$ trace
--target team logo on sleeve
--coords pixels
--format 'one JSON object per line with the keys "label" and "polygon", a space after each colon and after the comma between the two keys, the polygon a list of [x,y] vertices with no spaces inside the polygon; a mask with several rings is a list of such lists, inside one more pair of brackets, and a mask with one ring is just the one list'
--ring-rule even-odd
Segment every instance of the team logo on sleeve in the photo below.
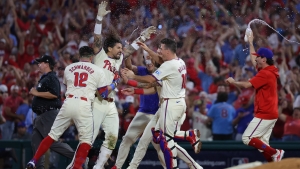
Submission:
{"label": "team logo on sleeve", "polygon": [[160,75],[162,73],[158,70],[157,69],[154,73],[158,75]]}

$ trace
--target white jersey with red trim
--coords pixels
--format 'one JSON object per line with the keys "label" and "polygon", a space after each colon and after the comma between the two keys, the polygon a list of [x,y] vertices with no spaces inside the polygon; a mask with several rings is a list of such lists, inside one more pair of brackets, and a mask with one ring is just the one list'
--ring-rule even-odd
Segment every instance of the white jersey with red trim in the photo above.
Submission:
{"label": "white jersey with red trim", "polygon": [[65,69],[64,74],[63,83],[67,85],[67,90],[65,96],[72,95],[79,97],[85,97],[91,101],[93,101],[95,97],[95,92],[97,88],[102,87],[107,85],[107,80],[105,75],[102,69],[101,69],[95,65],[89,62],[79,62],[68,65]]}
{"label": "white jersey with red trim", "polygon": [[185,91],[186,75],[187,71],[186,70],[186,66],[183,60],[178,58],[179,59],[173,59],[169,61],[165,61],[152,75],[159,81],[160,79],[162,86],[162,87],[160,95],[161,98],[178,98],[185,97],[185,95],[186,89]]}
{"label": "white jersey with red trim", "polygon": [[[118,71],[119,71],[119,69],[122,64],[123,59],[123,55],[122,53],[120,59],[113,59],[108,56],[105,52],[103,48],[102,48],[100,52],[97,54],[96,55],[94,59],[94,64],[99,67],[103,69],[104,73],[108,83],[111,84],[114,78],[114,74]],[[109,96],[107,97],[111,98],[114,98],[114,92],[110,92]]]}

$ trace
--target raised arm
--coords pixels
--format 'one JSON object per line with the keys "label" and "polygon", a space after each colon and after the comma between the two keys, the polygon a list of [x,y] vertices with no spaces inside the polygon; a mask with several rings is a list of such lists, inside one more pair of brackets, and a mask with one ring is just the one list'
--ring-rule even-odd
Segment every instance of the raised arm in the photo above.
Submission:
{"label": "raised arm", "polygon": [[99,4],[95,27],[94,30],[94,42],[93,47],[94,53],[99,53],[100,50],[102,46],[102,38],[101,34],[102,28],[102,21],[104,16],[110,12],[110,10],[106,11],[107,3],[106,1],[102,1],[101,4]]}
{"label": "raised arm", "polygon": [[251,35],[248,35],[249,46],[250,50],[250,56],[252,64],[256,69],[256,60],[255,62],[256,56],[251,54],[256,52],[255,51],[253,43],[254,35],[253,37],[253,33],[253,32],[249,34]]}
{"label": "raised arm", "polygon": [[127,69],[132,70],[136,75],[137,73],[137,66],[133,65],[132,64],[131,58],[132,58],[130,55],[129,57],[125,59],[125,65]]}
{"label": "raised arm", "polygon": [[161,64],[163,63],[163,61],[159,54],[150,49],[146,44],[141,42],[137,42],[138,45],[147,52],[149,53],[149,56],[153,58],[156,63]]}
{"label": "raised arm", "polygon": [[147,89],[150,88],[155,87],[160,85],[156,82],[150,83],[146,83],[138,82],[134,80],[128,79],[126,75],[125,76],[125,72],[122,68],[121,72],[121,76],[124,84],[134,87]]}

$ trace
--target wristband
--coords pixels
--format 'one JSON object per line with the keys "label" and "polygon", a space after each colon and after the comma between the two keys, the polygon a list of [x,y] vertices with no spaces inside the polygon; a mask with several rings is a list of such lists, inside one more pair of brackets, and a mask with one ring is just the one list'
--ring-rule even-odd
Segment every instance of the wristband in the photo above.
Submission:
{"label": "wristband", "polygon": [[103,18],[104,17],[100,16],[97,15],[96,19],[100,21],[104,20],[103,19]]}
{"label": "wristband", "polygon": [[117,85],[116,86],[116,82],[115,84],[114,82],[110,84],[110,86],[112,89],[113,91],[115,89]]}
{"label": "wristband", "polygon": [[127,85],[135,87],[137,87],[138,83],[137,81],[133,80],[128,80]]}
{"label": "wristband", "polygon": [[94,33],[98,35],[100,35],[102,30],[102,24],[95,24]]}
{"label": "wristband", "polygon": [[135,50],[138,50],[139,48],[138,44],[137,44],[135,40],[131,45]]}
{"label": "wristband", "polygon": [[144,90],[139,88],[135,88],[134,90],[134,94],[144,94]]}

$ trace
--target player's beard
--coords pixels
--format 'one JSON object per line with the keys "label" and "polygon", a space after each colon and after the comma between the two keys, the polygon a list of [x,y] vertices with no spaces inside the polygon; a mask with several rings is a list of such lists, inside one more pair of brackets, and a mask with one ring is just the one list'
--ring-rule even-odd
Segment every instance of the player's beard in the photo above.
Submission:
{"label": "player's beard", "polygon": [[122,53],[117,53],[119,54],[115,55],[114,59],[115,57],[115,60],[119,60],[121,56]]}

